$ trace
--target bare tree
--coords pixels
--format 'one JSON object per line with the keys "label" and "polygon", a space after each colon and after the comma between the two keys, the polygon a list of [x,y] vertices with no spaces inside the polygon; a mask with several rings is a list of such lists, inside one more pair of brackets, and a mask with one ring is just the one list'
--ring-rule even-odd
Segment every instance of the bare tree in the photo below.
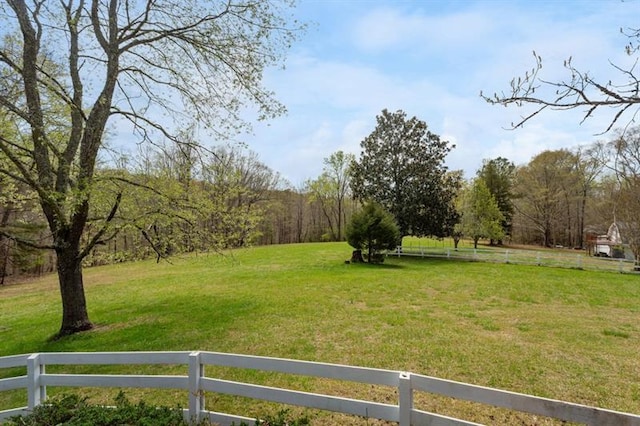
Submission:
{"label": "bare tree", "polygon": [[308,180],[306,183],[307,191],[310,196],[310,202],[318,202],[325,218],[333,241],[339,241],[343,239],[344,235],[344,229],[347,222],[347,202],[350,198],[351,166],[355,160],[355,155],[346,153],[340,150],[323,159],[324,166],[322,174],[316,180]]}
{"label": "bare tree", "polygon": [[0,4],[0,26],[7,35],[0,45],[0,106],[22,131],[18,137],[0,137],[0,155],[10,161],[15,169],[1,168],[0,173],[24,184],[36,192],[51,233],[50,245],[27,240],[20,243],[55,250],[63,311],[62,323],[58,335],[65,335],[93,328],[87,313],[82,274],[82,260],[95,245],[112,238],[117,230],[113,224],[125,191],[114,194],[107,214],[93,226],[93,235],[83,238],[89,216],[96,163],[109,120],[115,118],[131,122],[141,140],[159,144],[167,140],[180,144],[179,131],[196,119],[221,137],[242,129],[248,124],[241,117],[242,106],[248,103],[256,105],[261,119],[282,114],[284,108],[261,83],[265,67],[281,64],[285,52],[301,27],[291,28],[286,12],[292,3],[255,0],[204,2],[193,0],[63,0],[56,2],[41,0],[8,0]]}
{"label": "bare tree", "polygon": [[[564,67],[568,73],[567,78],[560,81],[550,81],[542,78],[543,58],[534,51],[535,65],[525,75],[511,79],[509,90],[495,93],[489,96],[481,92],[480,96],[491,104],[524,106],[529,105],[533,106],[533,110],[523,115],[519,121],[511,123],[512,128],[522,127],[526,122],[546,110],[561,110],[584,109],[583,122],[588,119],[597,111],[604,109],[615,111],[608,124],[602,133],[606,133],[616,125],[621,124],[625,127],[636,118],[640,105],[640,76],[637,69],[637,59],[629,66],[621,66],[609,61],[612,71],[611,78],[605,81],[595,78],[587,71],[582,71],[574,66],[571,57],[564,61]],[[640,29],[633,29],[626,31],[620,30],[629,37],[629,42],[625,48],[628,55],[633,58],[638,56],[640,47]],[[626,123],[618,122],[628,112],[630,116]]]}
{"label": "bare tree", "polygon": [[619,222],[624,239],[629,245],[634,255],[636,262],[640,262],[640,223],[637,218],[640,210],[640,127],[633,127],[609,142],[608,147],[613,158],[612,165],[617,184],[614,190],[614,220]]}
{"label": "bare tree", "polygon": [[520,167],[516,170],[515,189],[516,194],[515,207],[519,218],[518,223],[519,227],[535,229],[535,241],[545,246],[552,246],[556,244],[571,245],[570,238],[565,234],[572,231],[572,208],[575,204],[574,193],[576,174],[573,168],[574,156],[569,150],[558,150],[554,151],[544,151],[536,156],[526,165]]}

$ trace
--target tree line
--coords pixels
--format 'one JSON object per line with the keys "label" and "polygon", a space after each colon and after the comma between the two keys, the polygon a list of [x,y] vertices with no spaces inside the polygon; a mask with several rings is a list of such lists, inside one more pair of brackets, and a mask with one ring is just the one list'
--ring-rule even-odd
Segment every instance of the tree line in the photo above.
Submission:
{"label": "tree line", "polygon": [[[107,162],[97,170],[92,194],[93,204],[90,216],[96,218],[107,217],[110,213],[109,198],[126,189],[126,195],[121,198],[118,211],[110,221],[112,235],[105,236],[104,242],[94,245],[82,261],[86,267],[155,257],[159,260],[180,253],[214,251],[256,245],[345,240],[345,226],[357,205],[351,196],[347,171],[353,155],[337,152],[326,159],[323,175],[296,188],[284,181],[279,174],[261,162],[255,153],[243,147],[223,145],[199,152],[171,147],[148,149],[135,155],[136,161],[126,157]],[[0,277],[2,283],[6,277],[55,271],[55,257],[48,251],[22,242],[39,241],[41,245],[50,244],[51,237],[35,196],[26,188],[4,191],[0,197],[0,215],[2,231],[0,235]],[[82,243],[87,243],[97,225],[89,221]],[[9,189],[10,185],[0,178],[0,186]]]}
{"label": "tree line", "polygon": [[[452,237],[456,243],[462,238],[494,244],[508,243],[584,248],[586,234],[603,234],[614,220],[623,225],[625,237],[635,248],[635,214],[637,206],[640,141],[640,129],[630,129],[611,140],[573,150],[565,149],[541,152],[525,164],[517,166],[506,158],[485,159],[473,178],[464,180],[461,172],[448,170],[443,163],[452,146],[427,130],[426,124],[414,117],[408,119],[403,111],[392,113],[384,110],[378,118],[378,126],[362,143],[361,157],[339,151],[325,158],[321,175],[296,188],[259,160],[256,153],[238,146],[224,145],[201,151],[190,145],[147,148],[132,159],[125,157],[101,162],[95,175],[90,218],[104,218],[110,216],[111,199],[126,188],[127,196],[121,198],[118,211],[110,220],[111,232],[102,243],[94,245],[83,261],[86,267],[104,264],[199,251],[213,251],[254,245],[347,240],[346,229],[352,217],[368,201],[375,201],[393,215],[401,235]],[[56,268],[54,255],[22,241],[36,241],[45,246],[52,240],[32,190],[2,175],[0,202],[0,277],[51,272]],[[90,219],[82,243],[88,244],[98,225]]]}
{"label": "tree line", "polygon": [[518,165],[503,157],[485,159],[473,178],[464,180],[460,171],[449,171],[444,164],[444,158],[453,147],[429,131],[425,123],[415,117],[408,119],[403,111],[392,113],[385,110],[377,117],[378,127],[361,143],[362,153],[352,168],[354,197],[361,202],[374,201],[388,211],[396,220],[400,235],[452,237],[456,246],[461,238],[468,238],[477,247],[479,240],[486,239],[489,244],[531,244],[548,247],[586,248],[591,240],[606,233],[612,223],[616,223],[636,260],[640,257],[640,224],[636,217],[640,207],[640,127],[632,127],[615,132],[609,142],[597,141],[590,145],[573,149],[546,150],[536,155],[526,164]]}

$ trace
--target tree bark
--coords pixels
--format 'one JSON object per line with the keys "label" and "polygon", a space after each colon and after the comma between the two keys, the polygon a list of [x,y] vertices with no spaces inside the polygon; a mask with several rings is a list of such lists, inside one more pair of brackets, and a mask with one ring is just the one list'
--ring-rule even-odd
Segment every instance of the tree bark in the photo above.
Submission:
{"label": "tree bark", "polygon": [[77,249],[60,250],[56,250],[57,260],[57,271],[58,275],[63,309],[62,322],[58,337],[69,335],[79,332],[89,330],[93,328],[93,324],[90,322],[87,310],[84,289],[82,271],[82,260],[79,256],[79,250]]}
{"label": "tree bark", "polygon": [[362,254],[362,250],[358,249],[352,252],[351,263],[364,263],[364,260]]}
{"label": "tree bark", "polygon": [[[5,278],[8,273],[7,269],[10,253],[10,240],[3,235],[0,235],[0,285],[4,285]],[[4,210],[0,222],[0,227],[2,228],[6,227],[9,221],[9,217],[13,211],[13,202],[9,202],[4,206]]]}

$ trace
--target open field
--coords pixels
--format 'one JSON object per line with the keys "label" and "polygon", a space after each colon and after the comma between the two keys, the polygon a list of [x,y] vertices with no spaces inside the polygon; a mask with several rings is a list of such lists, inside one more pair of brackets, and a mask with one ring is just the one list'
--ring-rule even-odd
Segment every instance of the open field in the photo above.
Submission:
{"label": "open field", "polygon": [[[401,370],[640,414],[640,276],[516,265],[405,258],[390,258],[380,266],[344,264],[351,251],[346,242],[260,247],[235,252],[232,256],[203,255],[173,259],[171,263],[142,262],[87,269],[85,275],[90,315],[97,327],[94,331],[57,341],[47,340],[59,327],[60,307],[55,276],[0,288],[0,355],[43,351],[208,350],[280,357]],[[424,395],[423,408],[484,423],[545,424],[544,420]],[[250,380],[306,390],[377,399],[393,399],[387,390],[336,382],[254,373]],[[272,406],[211,395],[206,405],[255,416]],[[180,393],[130,391],[132,395],[171,405],[187,400]],[[18,392],[0,394],[0,409],[24,404],[24,395]],[[338,416],[317,414],[317,424],[345,424]],[[93,398],[111,400],[104,390],[88,389]],[[221,377],[238,377],[239,372],[220,370]],[[140,372],[140,367],[112,367]],[[153,372],[166,367],[144,367]]]}

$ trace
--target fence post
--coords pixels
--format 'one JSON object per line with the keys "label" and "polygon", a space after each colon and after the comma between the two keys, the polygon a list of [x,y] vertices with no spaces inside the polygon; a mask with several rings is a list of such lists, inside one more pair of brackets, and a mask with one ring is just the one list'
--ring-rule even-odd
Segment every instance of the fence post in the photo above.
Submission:
{"label": "fence post", "polygon": [[39,354],[35,353],[30,355],[27,359],[27,382],[28,404],[28,408],[32,410],[46,399],[46,387],[40,385],[40,376],[45,373],[45,365],[40,364]]}
{"label": "fence post", "polygon": [[204,367],[200,361],[200,352],[192,352],[189,356],[189,413],[190,421],[200,422],[201,418],[201,413],[205,408],[204,392],[200,389],[200,380],[204,375]]}
{"label": "fence post", "polygon": [[399,375],[398,393],[399,397],[399,426],[411,426],[411,411],[413,408],[413,398],[410,373],[402,372]]}
{"label": "fence post", "polygon": [[580,269],[582,268],[582,259],[580,255],[577,255],[577,268]]}

